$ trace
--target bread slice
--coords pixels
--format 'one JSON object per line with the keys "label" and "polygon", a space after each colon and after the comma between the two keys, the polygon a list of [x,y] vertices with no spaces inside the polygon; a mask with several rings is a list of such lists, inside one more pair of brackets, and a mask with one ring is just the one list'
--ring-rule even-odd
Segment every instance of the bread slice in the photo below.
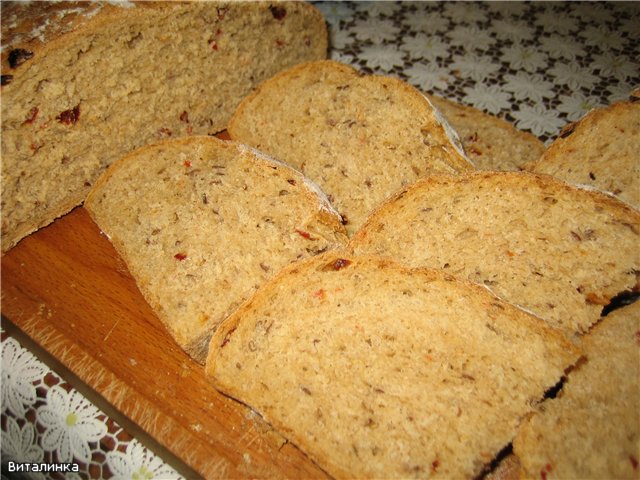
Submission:
{"label": "bread slice", "polygon": [[108,236],[127,264],[142,293],[180,346],[199,362],[204,363],[209,339],[218,324],[278,270],[293,261],[345,244],[347,240],[340,218],[319,190],[298,172],[245,146],[208,137],[193,136],[144,147],[116,162],[99,180],[89,194],[85,206],[94,220]]}
{"label": "bread slice", "polygon": [[605,108],[594,109],[577,122],[568,125],[536,162],[526,168],[534,172],[549,174],[571,183],[589,185],[613,194],[640,210],[640,90],[636,90],[630,97],[629,101],[615,103]]}
{"label": "bread slice", "polygon": [[107,165],[131,150],[167,137],[214,133],[224,128],[240,100],[258,83],[282,69],[304,61],[326,58],[327,34],[323,17],[313,6],[300,2],[206,2],[2,2],[2,251],[6,252],[22,238],[81,203],[92,185]]}
{"label": "bread slice", "polygon": [[374,207],[401,187],[429,173],[453,173],[472,170],[472,165],[464,155],[456,135],[430,103],[418,90],[396,78],[364,75],[351,67],[334,61],[326,60],[302,64],[282,72],[261,85],[241,103],[231,120],[228,129],[231,138],[253,146],[295,166],[320,185],[347,222],[348,233],[354,233]]}
{"label": "bread slice", "polygon": [[439,96],[429,95],[429,99],[441,112],[460,137],[464,150],[478,170],[499,171],[518,171],[523,169],[525,165],[539,159],[545,148],[544,143],[536,137],[530,133],[519,130],[507,121],[484,112],[480,110]]}
{"label": "bread slice", "polygon": [[523,426],[514,442],[514,451],[518,456],[527,478],[570,478],[591,479],[638,478],[640,474],[640,302],[616,310],[602,320],[584,339],[583,346],[588,360],[569,374],[559,397],[540,404],[540,412],[529,419]]}
{"label": "bread slice", "polygon": [[445,478],[470,478],[478,475],[498,451],[512,440],[520,421],[577,357],[576,349],[539,319],[495,297],[485,288],[455,279],[440,271],[411,269],[381,258],[348,256],[341,252],[329,252],[290,266],[259,290],[254,297],[223,323],[212,339],[205,371],[219,389],[253,407],[331,475],[337,478],[424,478],[435,475]]}
{"label": "bread slice", "polygon": [[572,186],[548,176],[539,176],[524,172],[484,172],[454,176],[441,175],[424,179],[407,188],[377,210],[350,243],[354,252],[385,255],[414,266],[441,268],[450,273],[487,286],[500,297],[529,309],[569,335],[586,332],[599,318],[603,307],[616,295],[637,286],[640,269],[640,213],[622,202],[598,192]]}

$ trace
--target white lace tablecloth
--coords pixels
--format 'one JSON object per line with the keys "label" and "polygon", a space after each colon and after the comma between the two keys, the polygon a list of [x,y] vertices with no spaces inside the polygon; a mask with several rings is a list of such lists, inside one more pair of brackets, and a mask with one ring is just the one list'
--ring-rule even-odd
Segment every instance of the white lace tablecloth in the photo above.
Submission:
{"label": "white lace tablecloth", "polygon": [[[547,142],[551,141],[566,123],[580,118],[589,110],[627,97],[632,89],[640,87],[640,3],[587,3],[579,2],[527,3],[514,2],[478,3],[384,2],[315,2],[328,21],[332,46],[330,57],[369,72],[400,77],[423,91],[447,97],[503,118]],[[78,471],[70,473],[29,472],[29,478],[178,478],[178,473],[79,393],[14,339],[2,332],[2,412],[1,431],[3,474],[9,462],[76,464]]]}

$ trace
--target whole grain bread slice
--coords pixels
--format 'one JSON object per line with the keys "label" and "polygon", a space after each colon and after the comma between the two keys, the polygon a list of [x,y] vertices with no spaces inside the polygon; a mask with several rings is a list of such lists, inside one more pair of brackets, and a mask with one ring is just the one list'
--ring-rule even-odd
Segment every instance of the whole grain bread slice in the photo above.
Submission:
{"label": "whole grain bread slice", "polygon": [[487,286],[500,297],[529,309],[569,335],[584,333],[599,319],[602,309],[617,294],[637,287],[640,273],[640,212],[617,200],[600,192],[576,187],[550,177],[522,172],[483,172],[456,176],[431,176],[407,188],[378,209],[351,241],[353,252],[385,255],[415,266],[438,268]]}
{"label": "whole grain bread slice", "polygon": [[640,301],[612,312],[606,317],[584,337],[583,346],[587,360],[568,374],[559,397],[546,401],[540,405],[539,411],[525,422],[514,442],[514,452],[518,457],[526,478],[562,479],[567,478],[594,479],[639,478],[640,447]]}
{"label": "whole grain bread slice", "polygon": [[486,113],[476,108],[458,103],[449,99],[433,95],[428,95],[429,100],[438,108],[459,136],[465,151],[478,170],[499,171],[518,171],[523,169],[525,165],[539,159],[545,148],[542,141],[530,133],[519,130],[508,121]]}
{"label": "whole grain bread slice", "polygon": [[241,103],[231,120],[228,129],[231,138],[253,146],[297,167],[322,187],[347,222],[347,232],[354,233],[375,206],[403,186],[429,173],[454,173],[472,170],[473,166],[464,154],[456,134],[421,92],[397,78],[361,74],[352,67],[331,60],[305,63],[284,71],[263,83]]}
{"label": "whole grain bread slice", "polygon": [[223,130],[240,100],[257,84],[280,70],[304,61],[326,58],[327,34],[323,17],[312,5],[301,2],[124,2],[2,2],[2,251],[6,252],[22,238],[82,203],[91,186],[108,165],[131,150],[169,137],[213,133]]}
{"label": "whole grain bread slice", "polygon": [[335,250],[288,266],[219,327],[211,342],[205,371],[217,388],[254,408],[335,478],[424,478],[436,475],[446,478],[471,478],[478,475],[498,451],[511,441],[522,418],[578,357],[576,349],[540,319],[498,299],[485,288],[455,279],[438,270],[411,269],[384,258],[353,256]]}
{"label": "whole grain bread slice", "polygon": [[640,89],[632,93],[628,101],[614,103],[607,107],[595,109],[588,113],[580,120],[565,127],[558,138],[551,144],[538,160],[526,167],[533,172],[549,174],[571,183],[588,185],[613,194],[640,210]]}
{"label": "whole grain bread slice", "polygon": [[140,290],[178,344],[199,362],[204,363],[209,339],[218,324],[278,270],[293,261],[346,244],[347,237],[338,215],[320,191],[300,173],[245,146],[208,137],[194,136],[151,145],[133,152],[112,165],[91,190],[84,206],[124,259]]}

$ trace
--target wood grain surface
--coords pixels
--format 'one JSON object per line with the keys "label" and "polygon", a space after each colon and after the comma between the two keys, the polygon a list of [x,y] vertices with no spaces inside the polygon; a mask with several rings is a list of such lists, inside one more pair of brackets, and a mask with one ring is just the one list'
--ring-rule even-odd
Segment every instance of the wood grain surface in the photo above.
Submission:
{"label": "wood grain surface", "polygon": [[326,478],[326,474],[247,407],[218,393],[206,380],[203,369],[175,345],[141,295],[122,260],[81,206],[25,239],[2,257],[2,315],[120,412],[203,478]]}

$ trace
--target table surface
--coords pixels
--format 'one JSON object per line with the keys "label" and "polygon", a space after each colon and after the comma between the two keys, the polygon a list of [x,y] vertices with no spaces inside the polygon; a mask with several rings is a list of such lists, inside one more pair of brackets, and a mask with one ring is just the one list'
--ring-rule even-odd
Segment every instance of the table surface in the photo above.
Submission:
{"label": "table surface", "polygon": [[[437,94],[496,115],[550,143],[566,123],[579,119],[589,110],[627,97],[630,91],[640,85],[640,3],[593,3],[571,2],[538,3],[314,2],[327,18],[331,41],[330,57],[372,73],[396,76],[429,93]],[[60,359],[69,360],[79,353],[72,350],[56,351],[56,331],[51,322],[52,304],[31,302],[33,311],[19,313],[34,319],[23,332],[4,320],[1,337],[2,353],[2,461],[51,462],[76,462],[81,471],[65,478],[132,478],[136,473],[155,478],[196,477],[191,459],[178,458],[165,448],[172,428],[201,441],[199,455],[218,459],[217,467],[197,465],[210,476],[323,476],[318,469],[243,406],[210,392],[217,408],[222,408],[244,432],[225,438],[199,438],[199,428],[170,425],[158,442],[158,418],[141,426],[120,412],[131,412],[131,402],[143,401],[110,391],[99,396],[85,385],[96,381],[71,372]],[[29,261],[56,282],[56,269],[64,273],[65,265],[40,265],[31,252],[46,254],[56,237],[71,242],[83,242],[105,254],[117,287],[100,285],[102,299],[116,295],[140,295],[107,241],[90,222],[81,208],[76,211],[32,236],[3,259],[3,315],[10,295],[29,296],[29,289],[11,281]],[[204,388],[179,349],[157,337],[178,369],[173,372],[152,372],[153,361],[125,354],[123,369],[150,369],[153,375],[169,377],[178,398],[182,389]],[[133,311],[121,310],[122,319],[97,325],[82,333],[86,348],[97,348],[93,360],[100,362],[99,341],[111,339],[113,348],[126,348],[127,336],[121,327],[131,318],[150,316],[147,305],[139,304]],[[55,307],[66,311],[91,292],[82,290],[82,272],[66,272],[66,279],[79,275],[77,284],[53,285],[50,292],[68,289],[67,304]],[[87,274],[103,264],[84,264]],[[61,248],[65,255],[73,255],[72,247]],[[32,478],[47,478],[41,473],[32,473]],[[78,325],[87,325],[87,319],[78,318]]]}

